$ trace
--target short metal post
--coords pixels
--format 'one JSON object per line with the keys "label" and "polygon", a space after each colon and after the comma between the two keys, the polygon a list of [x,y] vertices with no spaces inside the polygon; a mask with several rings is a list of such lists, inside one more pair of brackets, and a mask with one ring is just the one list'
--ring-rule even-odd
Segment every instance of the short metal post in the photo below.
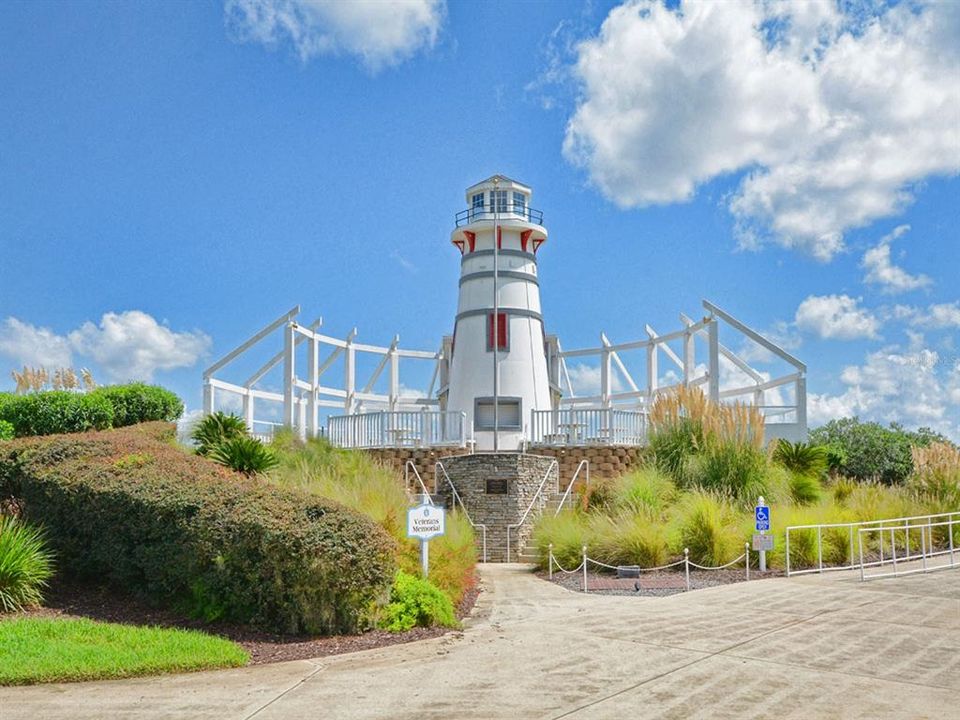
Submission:
{"label": "short metal post", "polygon": [[894,529],[891,528],[890,535],[891,533],[891,550],[892,556],[894,577],[897,575],[897,558],[895,544],[895,540]]}
{"label": "short metal post", "polygon": [[588,589],[587,582],[587,547],[585,544],[582,548],[583,579],[583,591],[586,593]]}
{"label": "short metal post", "polygon": [[553,577],[553,545],[551,542],[548,546],[548,577],[551,581]]}
{"label": "short metal post", "polygon": [[922,564],[923,570],[926,571],[927,569],[927,543],[925,539],[925,535],[924,531],[923,526],[920,527],[921,533],[921,542]]}
{"label": "short metal post", "polygon": [[689,549],[685,547],[684,552],[685,578],[686,584],[686,591],[690,591],[690,580],[689,557]]}
{"label": "short metal post", "polygon": [[860,582],[863,582],[864,579],[863,574],[863,530],[857,530],[857,542],[860,546]]}
{"label": "short metal post", "polygon": [[745,545],[745,566],[746,580],[750,580],[750,544],[748,541]]}
{"label": "short metal post", "polygon": [[790,545],[789,540],[790,536],[789,531],[789,527],[785,531],[785,554],[786,574],[789,578],[791,573],[790,554]]}
{"label": "short metal post", "polygon": [[948,521],[949,550],[950,554],[950,566],[953,567],[954,565],[954,527],[955,521],[951,515]]}
{"label": "short metal post", "polygon": [[818,572],[822,573],[823,569],[822,537],[822,528],[818,524],[817,529],[818,559]]}
{"label": "short metal post", "polygon": [[851,570],[854,566],[855,561],[854,556],[854,543],[853,524],[848,527],[850,531],[849,536],[849,548],[850,564]]}

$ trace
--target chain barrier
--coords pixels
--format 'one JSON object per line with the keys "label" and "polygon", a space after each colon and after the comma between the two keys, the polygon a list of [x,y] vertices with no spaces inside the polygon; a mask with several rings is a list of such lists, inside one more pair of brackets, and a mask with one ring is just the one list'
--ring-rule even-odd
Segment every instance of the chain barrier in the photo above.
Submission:
{"label": "chain barrier", "polygon": [[588,582],[587,573],[589,562],[599,567],[619,571],[625,568],[638,573],[659,571],[683,565],[684,567],[686,592],[691,589],[690,574],[690,567],[704,571],[725,570],[743,561],[746,580],[750,580],[750,543],[745,543],[745,552],[729,562],[718,566],[706,566],[695,563],[689,559],[689,549],[685,548],[683,558],[674,562],[658,566],[645,568],[634,565],[629,566],[608,564],[588,557],[586,545],[582,547],[582,561],[577,567],[571,570],[564,568],[554,555],[552,542],[548,546],[548,579],[553,580],[554,565],[562,573],[570,575],[583,571],[583,592],[588,592]]}

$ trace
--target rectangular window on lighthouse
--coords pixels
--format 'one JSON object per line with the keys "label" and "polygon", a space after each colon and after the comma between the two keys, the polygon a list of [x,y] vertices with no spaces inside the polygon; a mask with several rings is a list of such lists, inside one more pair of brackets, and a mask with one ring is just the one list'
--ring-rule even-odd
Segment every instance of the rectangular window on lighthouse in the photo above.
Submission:
{"label": "rectangular window on lighthouse", "polygon": [[[497,340],[497,349],[501,351],[509,350],[509,326],[507,313],[499,313],[496,330]],[[494,313],[489,313],[487,317],[487,351],[493,351],[494,345]]]}

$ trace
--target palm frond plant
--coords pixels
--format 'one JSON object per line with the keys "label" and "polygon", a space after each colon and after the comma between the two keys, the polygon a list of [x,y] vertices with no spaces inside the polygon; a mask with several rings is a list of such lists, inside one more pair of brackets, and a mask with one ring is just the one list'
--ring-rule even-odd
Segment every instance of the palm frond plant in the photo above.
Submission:
{"label": "palm frond plant", "polygon": [[42,533],[37,529],[23,523],[13,516],[0,516],[0,612],[10,612],[37,605],[42,601],[42,590],[53,573],[53,556],[46,546]]}
{"label": "palm frond plant", "polygon": [[209,452],[208,457],[214,461],[244,474],[253,475],[264,473],[278,465],[279,461],[273,450],[256,439],[245,435],[241,435],[223,441],[218,444]]}
{"label": "palm frond plant", "polygon": [[201,455],[210,455],[213,450],[226,441],[247,435],[247,428],[244,420],[238,416],[231,414],[226,414],[220,411],[204,416],[194,428],[191,434],[191,439],[197,444],[197,453]]}

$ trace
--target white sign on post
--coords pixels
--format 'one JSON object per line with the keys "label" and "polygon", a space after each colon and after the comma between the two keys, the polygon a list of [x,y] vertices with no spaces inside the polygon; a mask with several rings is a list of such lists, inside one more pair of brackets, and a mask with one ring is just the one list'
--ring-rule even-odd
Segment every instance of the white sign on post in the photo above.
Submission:
{"label": "white sign on post", "polygon": [[445,509],[427,503],[408,509],[407,522],[407,537],[420,539],[421,563],[424,578],[428,577],[429,565],[429,539],[443,535],[445,531]]}
{"label": "white sign on post", "polygon": [[760,533],[752,535],[752,549],[755,551],[760,551],[762,552],[774,550],[774,536]]}
{"label": "white sign on post", "polygon": [[408,509],[407,524],[407,537],[426,540],[445,534],[445,508],[425,504]]}

